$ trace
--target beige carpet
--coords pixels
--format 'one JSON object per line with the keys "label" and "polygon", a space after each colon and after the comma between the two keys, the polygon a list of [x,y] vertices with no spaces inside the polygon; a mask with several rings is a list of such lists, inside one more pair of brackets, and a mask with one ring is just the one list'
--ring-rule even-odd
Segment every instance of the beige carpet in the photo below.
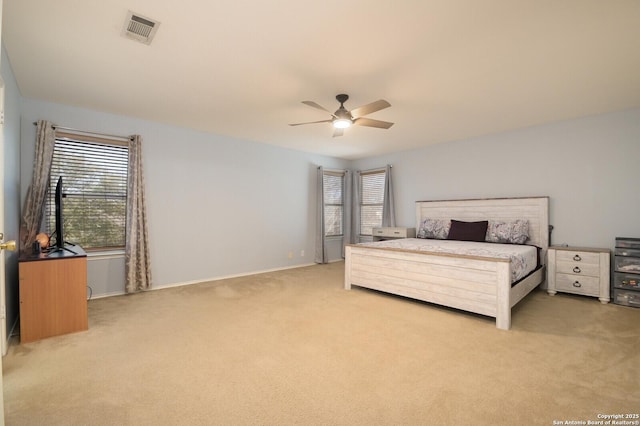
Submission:
{"label": "beige carpet", "polygon": [[126,296],[89,301],[89,331],[22,345],[13,342],[4,361],[5,416],[7,425],[291,425],[551,425],[555,421],[597,421],[599,414],[640,413],[640,309],[600,304],[596,299],[563,295],[551,297],[537,290],[515,308],[511,331],[499,331],[492,319],[361,289],[343,290],[343,263],[334,263]]}

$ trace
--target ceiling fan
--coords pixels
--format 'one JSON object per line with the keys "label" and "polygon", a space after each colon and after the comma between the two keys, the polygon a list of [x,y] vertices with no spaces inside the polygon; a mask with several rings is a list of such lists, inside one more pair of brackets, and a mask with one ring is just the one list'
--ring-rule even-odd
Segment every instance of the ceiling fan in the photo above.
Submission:
{"label": "ceiling fan", "polygon": [[354,109],[350,111],[345,108],[344,104],[350,97],[346,94],[339,94],[335,97],[341,106],[333,113],[320,105],[312,101],[302,101],[302,103],[317,109],[328,112],[332,117],[331,119],[311,122],[288,124],[291,126],[295,126],[307,124],[326,123],[332,123],[334,127],[333,137],[342,136],[345,128],[355,125],[389,129],[394,123],[377,120],[363,117],[364,116],[391,106],[386,100],[379,100]]}

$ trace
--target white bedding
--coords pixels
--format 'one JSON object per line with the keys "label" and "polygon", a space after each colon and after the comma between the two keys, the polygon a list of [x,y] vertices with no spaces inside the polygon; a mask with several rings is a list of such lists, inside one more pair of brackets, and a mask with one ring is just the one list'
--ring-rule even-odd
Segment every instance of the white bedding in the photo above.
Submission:
{"label": "white bedding", "polygon": [[409,238],[405,239],[401,239],[363,243],[359,245],[383,248],[390,248],[406,250],[475,256],[491,258],[509,259],[511,262],[511,282],[514,283],[527,275],[537,267],[537,250],[536,246],[491,243],[445,240]]}

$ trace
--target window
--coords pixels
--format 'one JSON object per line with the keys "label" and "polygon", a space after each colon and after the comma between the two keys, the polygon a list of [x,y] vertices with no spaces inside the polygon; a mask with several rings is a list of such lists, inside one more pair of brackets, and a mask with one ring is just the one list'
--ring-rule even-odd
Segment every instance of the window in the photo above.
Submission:
{"label": "window", "polygon": [[344,172],[336,172],[324,171],[323,177],[324,197],[325,236],[343,236],[344,201]]}
{"label": "window", "polygon": [[84,250],[109,249],[122,249],[125,245],[125,233],[127,186],[128,146],[126,142],[58,133],[55,142],[47,203],[46,219],[49,233],[55,230],[55,187],[59,177],[63,176],[63,199],[64,237],[66,241],[80,245]]}
{"label": "window", "polygon": [[381,226],[382,222],[383,204],[384,201],[385,169],[367,172],[362,172],[360,176],[361,199],[360,204],[360,235],[372,235],[372,228]]}

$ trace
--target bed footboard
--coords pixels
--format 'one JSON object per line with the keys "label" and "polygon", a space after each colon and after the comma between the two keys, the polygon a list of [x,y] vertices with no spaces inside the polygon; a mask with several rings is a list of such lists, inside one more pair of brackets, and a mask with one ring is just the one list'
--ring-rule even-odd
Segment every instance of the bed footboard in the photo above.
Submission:
{"label": "bed footboard", "polygon": [[496,318],[496,327],[507,331],[511,325],[511,308],[541,282],[542,272],[537,271],[534,277],[527,278],[525,286],[521,287],[522,283],[512,288],[510,281],[510,261],[503,259],[491,259],[468,256],[461,256],[438,253],[420,253],[395,249],[388,249],[359,246],[347,246],[345,258],[345,289],[349,290],[354,285],[412,298]]}

